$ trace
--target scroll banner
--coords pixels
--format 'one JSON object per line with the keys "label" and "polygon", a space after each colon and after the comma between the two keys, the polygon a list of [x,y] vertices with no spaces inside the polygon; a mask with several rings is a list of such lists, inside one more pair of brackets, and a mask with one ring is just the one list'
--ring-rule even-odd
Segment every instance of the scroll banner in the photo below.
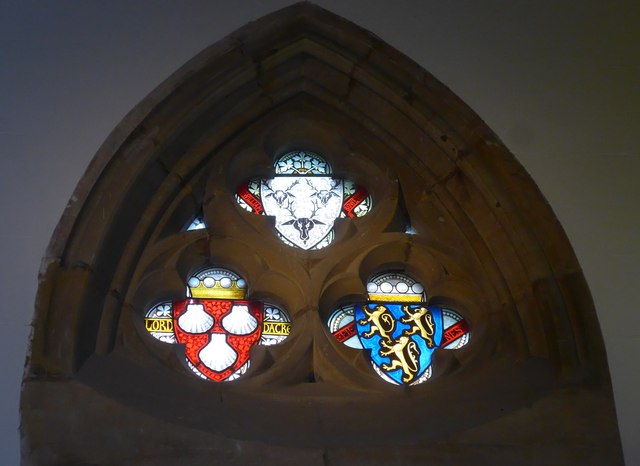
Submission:
{"label": "scroll banner", "polygon": [[343,205],[343,210],[349,218],[355,218],[356,216],[352,211],[368,196],[368,192],[363,188],[359,186],[354,194],[345,201]]}
{"label": "scroll banner", "polygon": [[263,206],[259,199],[254,196],[248,189],[247,185],[243,184],[238,188],[237,193],[243,201],[247,203],[253,210],[255,214],[260,215],[264,210]]}

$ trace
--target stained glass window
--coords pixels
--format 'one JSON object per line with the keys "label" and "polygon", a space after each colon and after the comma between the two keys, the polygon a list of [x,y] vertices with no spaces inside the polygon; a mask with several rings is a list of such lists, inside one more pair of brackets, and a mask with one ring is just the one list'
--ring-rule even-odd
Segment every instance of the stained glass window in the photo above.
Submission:
{"label": "stained glass window", "polygon": [[151,307],[145,315],[145,327],[151,336],[165,343],[183,345],[186,366],[196,375],[202,378],[218,382],[235,380],[245,374],[249,367],[250,349],[256,345],[273,345],[281,343],[290,333],[291,321],[287,313],[281,308],[273,304],[246,300],[247,283],[240,276],[227,269],[213,268],[200,271],[189,278],[186,290],[186,299],[172,302],[162,302]]}
{"label": "stained glass window", "polygon": [[328,323],[329,330],[338,341],[350,347],[358,349],[362,349],[363,347],[357,334],[354,318],[355,314],[354,305],[346,305],[334,311],[329,318]]}
{"label": "stained glass window", "polygon": [[177,342],[173,328],[172,302],[164,302],[155,305],[145,314],[145,328],[154,338],[167,343],[177,343]]}
{"label": "stained glass window", "polygon": [[331,167],[323,158],[316,154],[309,152],[299,151],[295,151],[287,154],[278,159],[274,165],[276,174],[281,175],[330,175],[332,171]]}
{"label": "stained glass window", "polygon": [[265,346],[277,345],[286,339],[290,332],[291,328],[291,321],[288,315],[280,308],[272,304],[266,303],[264,305],[263,324],[263,329],[261,339],[259,344]]}
{"label": "stained glass window", "polygon": [[330,165],[322,156],[304,151],[289,152],[275,161],[275,176],[270,179],[253,179],[237,188],[236,200],[243,209],[256,214],[274,216],[277,236],[288,246],[309,250],[321,249],[331,244],[335,237],[333,226],[336,218],[353,218],[365,216],[372,208],[372,200],[366,189],[357,185],[353,181],[330,177],[332,170]]}
{"label": "stained glass window", "polygon": [[470,334],[468,325],[465,319],[455,311],[435,305],[428,304],[428,298],[423,285],[406,275],[398,273],[384,273],[371,278],[366,285],[368,298],[367,302],[343,306],[332,313],[328,321],[329,330],[338,341],[353,348],[365,350],[370,359],[374,371],[384,380],[390,383],[401,385],[417,385],[429,379],[433,373],[431,361],[433,352],[437,349],[459,349],[469,342]]}
{"label": "stained glass window", "polygon": [[204,229],[206,228],[206,224],[205,224],[203,215],[201,213],[197,215],[191,220],[185,229],[187,231],[191,231]]}

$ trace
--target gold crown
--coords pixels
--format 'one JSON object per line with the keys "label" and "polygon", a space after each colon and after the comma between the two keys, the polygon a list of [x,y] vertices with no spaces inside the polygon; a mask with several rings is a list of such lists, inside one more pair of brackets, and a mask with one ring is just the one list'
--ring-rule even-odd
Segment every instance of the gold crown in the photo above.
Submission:
{"label": "gold crown", "polygon": [[371,301],[401,302],[423,302],[422,294],[386,294],[372,293],[368,293],[368,300]]}
{"label": "gold crown", "polygon": [[209,288],[202,283],[197,287],[193,288],[189,286],[191,297],[196,298],[225,299],[244,299],[247,290],[238,288],[235,282],[230,288],[224,288],[217,282],[213,287]]}
{"label": "gold crown", "polygon": [[246,286],[245,281],[236,275],[228,271],[214,270],[209,270],[191,277],[188,282],[188,296],[194,298],[225,299],[244,299],[246,295]]}
{"label": "gold crown", "polygon": [[367,283],[368,301],[401,302],[424,302],[426,299],[423,286],[410,277],[400,273],[387,273],[376,276]]}

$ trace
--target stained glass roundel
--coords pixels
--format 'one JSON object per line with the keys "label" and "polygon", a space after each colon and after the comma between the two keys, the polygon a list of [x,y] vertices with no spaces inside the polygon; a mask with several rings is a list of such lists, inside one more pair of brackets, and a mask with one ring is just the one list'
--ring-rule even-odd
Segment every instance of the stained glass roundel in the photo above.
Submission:
{"label": "stained glass roundel", "polygon": [[328,326],[331,333],[338,341],[352,348],[361,349],[363,348],[356,331],[356,327],[354,319],[355,314],[354,305],[346,305],[335,310],[328,319]]}
{"label": "stained glass roundel", "polygon": [[320,156],[310,152],[298,151],[288,153],[277,160],[274,165],[276,175],[330,175],[332,172],[331,166]]}
{"label": "stained glass roundel", "polygon": [[468,324],[464,318],[455,311],[428,304],[424,286],[407,275],[396,273],[384,273],[371,278],[367,284],[367,302],[343,306],[332,313],[328,322],[329,330],[338,341],[353,348],[365,350],[376,373],[385,381],[399,385],[417,385],[429,379],[432,374],[432,354],[437,348],[450,349],[458,349],[467,344],[470,336]]}
{"label": "stained glass roundel", "polygon": [[272,345],[281,343],[290,334],[291,320],[284,310],[273,304],[246,300],[247,285],[245,280],[230,270],[218,268],[209,268],[196,273],[187,280],[186,299],[172,302],[163,302],[150,307],[145,316],[145,327],[151,336],[165,343],[183,345],[186,365],[196,376],[216,382],[235,380],[245,374],[250,364],[250,349],[256,345]]}
{"label": "stained glass roundel", "polygon": [[242,208],[253,213],[275,217],[276,236],[289,246],[306,250],[321,249],[331,244],[335,237],[333,226],[336,218],[354,218],[366,215],[371,210],[372,200],[366,189],[357,185],[353,181],[331,177],[332,170],[330,164],[321,156],[310,152],[296,151],[285,154],[274,162],[275,176],[269,179],[251,180],[237,188],[236,200]]}

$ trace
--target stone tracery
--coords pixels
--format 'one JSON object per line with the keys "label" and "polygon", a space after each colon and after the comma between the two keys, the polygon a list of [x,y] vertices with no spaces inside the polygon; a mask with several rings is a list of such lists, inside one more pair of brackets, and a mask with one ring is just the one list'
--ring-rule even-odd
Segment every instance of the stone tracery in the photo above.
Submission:
{"label": "stone tracery", "polygon": [[[552,212],[525,172],[481,120],[434,77],[369,33],[312,5],[302,4],[264,18],[200,54],[147,98],[139,112],[132,112],[99,153],[90,173],[82,182],[48,250],[39,291],[32,349],[26,370],[22,401],[24,456],[36,462],[52,451],[64,452],[71,461],[90,463],[154,458],[157,465],[178,450],[200,452],[196,462],[241,445],[236,464],[246,464],[277,444],[285,457],[307,448],[325,450],[335,464],[424,457],[449,445],[442,457],[457,464],[477,464],[479,454],[491,464],[505,464],[496,446],[510,434],[514,450],[544,462],[558,452],[589,448],[589,458],[614,464],[620,455],[605,355],[593,306],[580,268]],[[255,347],[249,372],[234,384],[209,384],[187,376],[174,347],[147,336],[143,313],[155,303],[179,299],[189,273],[213,263],[236,270],[252,284],[251,297],[283,306],[297,324],[282,345]],[[382,383],[359,351],[335,340],[323,324],[336,307],[365,298],[361,284],[377,272],[400,269],[424,283],[438,305],[464,310],[475,331],[471,344],[438,359],[439,378],[404,392]],[[235,188],[254,173],[264,179],[272,175],[272,156],[302,147],[331,156],[334,174],[367,186],[376,203],[376,214],[347,221],[337,220],[331,252],[296,250],[263,233],[273,228],[268,217],[247,215],[234,205]],[[538,446],[528,441],[557,427],[557,417],[585,415],[592,421]],[[95,450],[73,448],[77,439],[40,436],[41,429],[55,431],[69,425]],[[113,448],[101,440],[111,431],[126,432],[130,447]],[[207,229],[180,233],[201,205]],[[388,431],[380,432],[373,414],[383,397],[389,410],[385,420]],[[267,431],[257,427],[264,415],[282,420]],[[73,400],[84,408],[70,414],[60,400]],[[158,454],[157,445],[168,446],[169,456]],[[478,454],[477,444],[490,445]],[[148,426],[143,436],[136,426]]]}

